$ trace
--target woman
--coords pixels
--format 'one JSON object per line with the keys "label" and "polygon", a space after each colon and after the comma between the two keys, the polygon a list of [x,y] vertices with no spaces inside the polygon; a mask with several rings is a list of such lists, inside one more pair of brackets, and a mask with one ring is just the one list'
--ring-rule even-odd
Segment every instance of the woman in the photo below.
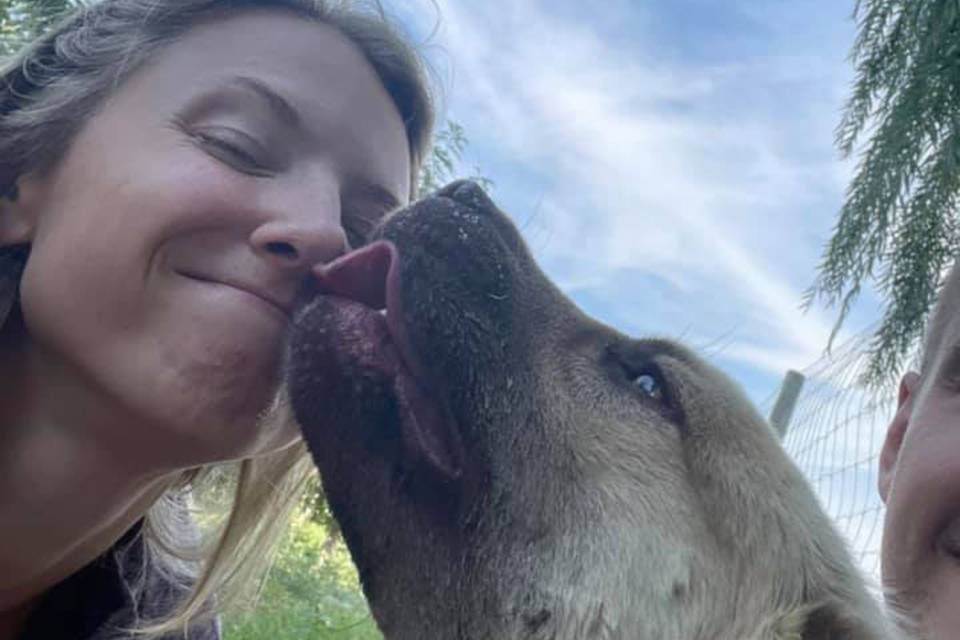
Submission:
{"label": "woman", "polygon": [[[0,404],[0,638],[125,638],[135,629],[190,638],[217,637],[210,615],[259,574],[310,467],[278,392],[281,348],[293,300],[314,266],[344,254],[378,219],[410,199],[432,125],[431,107],[420,64],[411,48],[378,13],[325,5],[322,0],[105,0],[68,18],[7,68],[0,90]],[[183,491],[221,463],[241,460],[233,508],[215,545],[199,546],[183,509]],[[202,559],[198,576],[191,559]]]}

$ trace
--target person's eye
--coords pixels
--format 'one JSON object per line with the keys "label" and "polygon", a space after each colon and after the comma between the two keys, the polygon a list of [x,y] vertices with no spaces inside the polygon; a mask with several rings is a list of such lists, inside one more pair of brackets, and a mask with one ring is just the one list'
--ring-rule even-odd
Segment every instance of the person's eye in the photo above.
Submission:
{"label": "person's eye", "polygon": [[269,159],[269,155],[260,143],[252,137],[238,129],[217,126],[201,128],[188,132],[192,139],[205,151],[215,158],[240,172],[259,177],[267,177],[275,174],[276,170]]}
{"label": "person's eye", "polygon": [[237,128],[218,125],[199,125],[189,122],[178,116],[171,123],[172,127],[187,138],[190,142],[212,157],[239,172],[258,177],[268,177],[277,173],[277,163],[264,146],[254,137]]}

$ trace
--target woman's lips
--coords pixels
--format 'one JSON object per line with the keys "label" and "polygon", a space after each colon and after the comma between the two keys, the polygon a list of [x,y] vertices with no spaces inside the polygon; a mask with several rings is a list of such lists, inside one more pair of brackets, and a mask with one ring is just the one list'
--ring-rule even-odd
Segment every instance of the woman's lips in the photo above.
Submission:
{"label": "woman's lips", "polygon": [[289,320],[292,314],[293,300],[285,300],[271,287],[257,283],[247,282],[242,282],[232,279],[222,279],[179,270],[178,274],[191,280],[214,286],[227,287],[241,292],[246,295],[256,298],[261,302],[266,304],[273,310],[279,313]]}

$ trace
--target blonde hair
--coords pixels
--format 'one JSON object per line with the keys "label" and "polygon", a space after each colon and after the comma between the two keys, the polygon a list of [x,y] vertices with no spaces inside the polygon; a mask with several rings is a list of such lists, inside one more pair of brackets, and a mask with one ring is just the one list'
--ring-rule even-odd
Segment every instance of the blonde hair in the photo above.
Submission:
{"label": "blonde hair", "polygon": [[[429,150],[434,114],[423,65],[412,45],[393,27],[376,0],[362,6],[346,1],[324,0],[101,0],[72,12],[0,68],[0,193],[15,194],[16,179],[28,172],[41,172],[55,165],[78,131],[119,85],[159,51],[199,23],[235,11],[273,7],[337,28],[363,52],[397,107],[406,128],[411,157],[411,196],[415,195],[418,171]],[[169,492],[151,507],[142,530],[150,560],[174,577],[189,576],[194,585],[187,596],[163,619],[135,621],[136,633],[151,637],[185,629],[192,622],[214,614],[210,603],[215,601],[218,609],[231,605],[253,585],[262,584],[274,549],[313,469],[304,444],[298,443],[281,451],[233,463],[236,478],[227,518],[211,535],[212,544],[200,543],[183,517],[182,491],[200,486],[222,471],[223,464],[184,472],[172,483]],[[0,247],[0,281],[17,281],[29,254],[29,246]],[[290,420],[285,403],[279,401],[266,420]],[[7,315],[0,304],[0,327]]]}

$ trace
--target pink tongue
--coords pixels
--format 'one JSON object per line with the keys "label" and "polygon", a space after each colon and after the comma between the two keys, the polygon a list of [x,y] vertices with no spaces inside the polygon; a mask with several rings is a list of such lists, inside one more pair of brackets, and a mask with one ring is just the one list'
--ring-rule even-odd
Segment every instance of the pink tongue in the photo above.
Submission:
{"label": "pink tongue", "polygon": [[[320,293],[328,295],[337,308],[329,319],[336,329],[328,339],[335,341],[329,347],[342,353],[360,366],[393,377],[394,389],[402,422],[401,426],[405,452],[408,457],[423,460],[450,477],[457,477],[460,473],[454,447],[451,420],[434,399],[427,394],[411,371],[408,360],[413,354],[409,353],[400,320],[400,305],[398,267],[399,256],[395,247],[387,242],[378,242],[348,254],[329,264],[314,269]],[[387,307],[387,318],[374,311]]]}
{"label": "pink tongue", "polygon": [[398,258],[396,249],[392,244],[381,241],[349,253],[329,264],[315,267],[314,272],[321,293],[334,295],[356,301],[376,310],[383,309],[386,305],[386,290],[388,275],[394,263]]}

